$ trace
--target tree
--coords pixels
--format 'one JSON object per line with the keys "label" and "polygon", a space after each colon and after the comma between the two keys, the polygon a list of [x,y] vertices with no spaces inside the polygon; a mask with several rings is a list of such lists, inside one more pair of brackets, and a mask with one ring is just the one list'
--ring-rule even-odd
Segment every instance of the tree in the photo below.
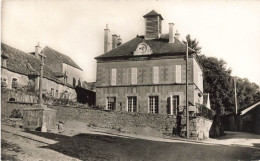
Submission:
{"label": "tree", "polygon": [[189,47],[194,50],[195,50],[198,55],[201,51],[201,47],[198,45],[199,43],[200,42],[195,39],[191,39],[191,36],[188,34],[186,37],[186,41],[183,41],[183,43],[186,43],[187,42]]}
{"label": "tree", "polygon": [[198,59],[202,67],[203,71],[203,81],[204,93],[210,93],[210,100],[212,109],[218,113],[216,114],[223,114],[223,112],[230,113],[235,112],[234,87],[234,79],[236,80],[238,109],[243,108],[256,101],[260,101],[260,94],[259,87],[257,84],[249,82],[249,80],[245,78],[233,77],[231,76],[232,70],[226,67],[227,63],[222,59],[218,59],[214,57],[208,57],[200,53],[201,47],[199,47],[199,43],[196,39],[192,40],[190,35],[187,35],[185,44],[187,41],[189,47],[196,51]]}

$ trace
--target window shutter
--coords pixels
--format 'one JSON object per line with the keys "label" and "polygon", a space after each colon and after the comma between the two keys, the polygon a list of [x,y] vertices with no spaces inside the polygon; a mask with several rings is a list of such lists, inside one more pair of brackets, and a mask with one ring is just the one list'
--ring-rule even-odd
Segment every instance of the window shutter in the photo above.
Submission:
{"label": "window shutter", "polygon": [[159,82],[159,67],[158,66],[154,66],[153,75],[153,82],[154,84],[158,84]]}
{"label": "window shutter", "polygon": [[137,68],[132,68],[132,78],[131,83],[133,84],[137,84]]}
{"label": "window shutter", "polygon": [[173,95],[171,95],[170,98],[170,114],[173,115]]}
{"label": "window shutter", "polygon": [[114,69],[112,69],[111,78],[111,85],[116,85],[116,79],[117,71],[114,67]]}
{"label": "window shutter", "polygon": [[181,83],[181,65],[176,65],[176,83]]}

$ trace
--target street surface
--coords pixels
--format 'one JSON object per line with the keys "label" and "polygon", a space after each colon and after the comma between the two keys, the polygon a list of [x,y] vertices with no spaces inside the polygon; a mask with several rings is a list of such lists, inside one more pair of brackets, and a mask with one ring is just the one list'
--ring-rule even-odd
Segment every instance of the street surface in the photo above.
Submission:
{"label": "street surface", "polygon": [[32,161],[53,160],[57,161],[66,160],[136,160],[161,161],[174,160],[178,161],[185,160],[256,160],[260,160],[260,136],[253,134],[234,132],[227,132],[227,135],[218,139],[209,139],[205,141],[191,141],[183,139],[176,139],[170,138],[166,139],[153,137],[148,137],[115,133],[114,134],[108,133],[101,129],[85,127],[85,128],[75,126],[70,128],[66,126],[66,130],[62,134],[56,133],[26,132],[21,129],[2,124],[2,146],[2,153],[1,160],[25,160]]}

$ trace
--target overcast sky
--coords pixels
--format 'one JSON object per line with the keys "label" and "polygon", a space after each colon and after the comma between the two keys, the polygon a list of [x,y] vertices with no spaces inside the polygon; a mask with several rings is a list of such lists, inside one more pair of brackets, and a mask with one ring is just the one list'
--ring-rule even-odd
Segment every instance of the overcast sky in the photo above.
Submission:
{"label": "overcast sky", "polygon": [[148,1],[144,0],[136,1],[119,0],[115,1],[69,0],[65,1],[59,0],[10,0],[2,2],[2,42],[26,52],[34,51],[34,46],[40,41],[42,48],[47,45],[69,56],[84,69],[84,76],[86,81],[96,81],[96,61],[94,57],[103,54],[104,27],[108,24],[112,34],[116,34],[121,35],[123,43],[128,41],[137,35],[144,35],[144,20],[143,16],[150,11],[154,10],[161,14],[164,19],[162,29],[162,33],[168,33],[168,23],[173,22],[181,35],[182,40],[188,34],[197,39],[202,47],[202,52],[207,56],[212,56],[224,59],[233,72],[233,75],[248,79],[260,85],[260,1],[222,1],[216,2],[196,1],[196,3],[191,1],[180,1],[166,0]]}

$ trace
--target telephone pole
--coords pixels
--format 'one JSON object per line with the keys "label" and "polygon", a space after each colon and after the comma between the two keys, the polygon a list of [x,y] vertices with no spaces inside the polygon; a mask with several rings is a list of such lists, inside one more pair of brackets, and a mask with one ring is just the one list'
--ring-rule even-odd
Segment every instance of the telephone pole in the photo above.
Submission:
{"label": "telephone pole", "polygon": [[189,116],[188,101],[188,41],[186,44],[186,137],[189,138]]}
{"label": "telephone pole", "polygon": [[237,98],[236,85],[236,79],[234,77],[234,90],[235,104],[235,114],[237,114],[238,107],[237,106]]}

